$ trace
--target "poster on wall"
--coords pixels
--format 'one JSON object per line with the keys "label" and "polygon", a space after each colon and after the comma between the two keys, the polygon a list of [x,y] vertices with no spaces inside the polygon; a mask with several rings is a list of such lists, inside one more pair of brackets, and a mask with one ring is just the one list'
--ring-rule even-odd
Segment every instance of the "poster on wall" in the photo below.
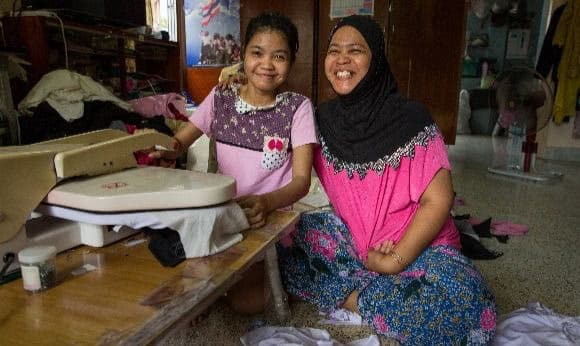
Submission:
{"label": "poster on wall", "polygon": [[240,0],[184,0],[186,42],[186,62],[188,67],[213,66],[222,66],[234,64],[240,61],[240,19],[239,14]]}
{"label": "poster on wall", "polygon": [[331,0],[330,9],[330,18],[332,19],[350,16],[351,15],[367,15],[372,16],[374,13],[374,0]]}

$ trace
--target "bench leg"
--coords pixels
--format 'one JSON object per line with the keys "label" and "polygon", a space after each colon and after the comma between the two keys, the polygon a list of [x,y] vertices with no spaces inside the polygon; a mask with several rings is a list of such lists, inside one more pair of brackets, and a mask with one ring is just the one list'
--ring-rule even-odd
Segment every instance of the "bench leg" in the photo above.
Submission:
{"label": "bench leg", "polygon": [[287,295],[282,286],[278,263],[276,248],[275,246],[271,246],[266,252],[266,257],[265,261],[267,274],[270,283],[274,308],[278,322],[283,323],[287,321],[290,316],[290,312]]}

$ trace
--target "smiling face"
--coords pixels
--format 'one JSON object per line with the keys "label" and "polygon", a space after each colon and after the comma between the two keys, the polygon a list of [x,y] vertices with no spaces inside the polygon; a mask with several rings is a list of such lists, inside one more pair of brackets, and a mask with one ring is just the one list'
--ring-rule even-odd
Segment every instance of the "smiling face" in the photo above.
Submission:
{"label": "smiling face", "polygon": [[325,60],[325,73],[335,92],[340,95],[348,95],[358,85],[368,72],[372,56],[371,51],[367,43],[359,31],[350,26],[343,26],[335,32],[330,43]]}
{"label": "smiling face", "polygon": [[263,30],[255,33],[246,46],[244,52],[244,69],[248,82],[248,87],[253,88],[255,92],[264,93],[274,93],[276,89],[286,81],[291,67],[291,53],[285,36],[280,31],[274,30]]}

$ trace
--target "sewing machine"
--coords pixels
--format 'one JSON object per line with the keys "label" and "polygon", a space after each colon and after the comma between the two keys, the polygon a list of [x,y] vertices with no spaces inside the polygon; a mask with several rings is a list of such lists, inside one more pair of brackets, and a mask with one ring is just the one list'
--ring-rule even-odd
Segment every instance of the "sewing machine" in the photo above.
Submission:
{"label": "sewing machine", "polygon": [[[235,179],[226,176],[150,166],[139,167],[132,153],[155,145],[170,148],[172,138],[156,132],[146,132],[130,135],[118,130],[107,129],[25,146],[0,147],[0,172],[0,255],[3,259],[0,282],[4,273],[17,272],[19,268],[16,253],[27,246],[48,244],[56,246],[59,252],[81,245],[101,247],[133,234],[137,230],[124,226],[118,231],[113,231],[111,226],[122,224],[114,219],[110,225],[103,221],[97,223],[83,222],[85,215],[97,218],[102,215],[134,215],[139,218],[153,210],[205,207],[225,203],[235,196]],[[78,214],[84,217],[74,217]]]}

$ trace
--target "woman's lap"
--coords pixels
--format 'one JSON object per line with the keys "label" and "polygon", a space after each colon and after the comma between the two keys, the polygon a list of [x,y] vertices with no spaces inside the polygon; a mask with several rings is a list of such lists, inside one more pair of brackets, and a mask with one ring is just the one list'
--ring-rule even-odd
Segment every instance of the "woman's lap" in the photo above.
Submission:
{"label": "woman's lap", "polygon": [[489,341],[495,328],[495,304],[493,296],[470,261],[454,248],[443,246],[429,248],[411,265],[399,275],[380,275],[366,270],[358,258],[348,231],[340,219],[330,213],[313,213],[303,215],[290,246],[278,246],[284,282],[289,292],[317,305],[321,310],[330,311],[339,308],[353,290],[359,291],[358,306],[364,320],[372,325],[377,332],[413,344],[437,343],[450,344],[465,342],[469,344],[484,344]]}

